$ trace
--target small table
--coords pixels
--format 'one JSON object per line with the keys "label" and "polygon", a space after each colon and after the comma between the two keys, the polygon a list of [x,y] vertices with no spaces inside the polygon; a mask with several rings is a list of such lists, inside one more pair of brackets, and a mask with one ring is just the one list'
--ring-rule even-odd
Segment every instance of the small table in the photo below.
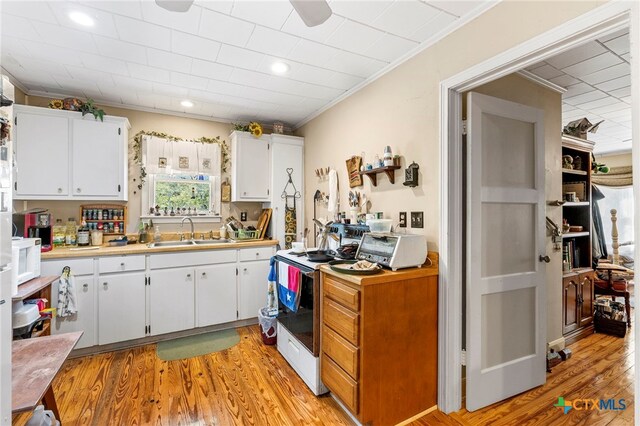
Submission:
{"label": "small table", "polygon": [[12,414],[33,411],[42,399],[45,408],[52,410],[57,420],[61,421],[60,416],[52,388],[52,381],[60,370],[64,362],[81,337],[83,332],[75,332],[29,339],[14,341],[12,345]]}
{"label": "small table", "polygon": [[[18,286],[18,293],[12,297],[12,301],[21,301],[30,298],[43,298],[48,300],[47,307],[51,307],[51,286],[60,276],[42,276],[30,280]],[[41,331],[32,333],[32,337],[37,337],[50,335],[50,321],[46,321]]]}

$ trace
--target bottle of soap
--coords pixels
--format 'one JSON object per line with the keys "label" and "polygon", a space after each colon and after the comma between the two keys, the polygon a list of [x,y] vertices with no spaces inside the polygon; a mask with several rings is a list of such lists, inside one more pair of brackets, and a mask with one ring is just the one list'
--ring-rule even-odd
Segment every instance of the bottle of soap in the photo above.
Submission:
{"label": "bottle of soap", "polygon": [[156,225],[155,227],[154,238],[154,242],[160,242],[162,238],[162,236],[160,230],[159,225]]}

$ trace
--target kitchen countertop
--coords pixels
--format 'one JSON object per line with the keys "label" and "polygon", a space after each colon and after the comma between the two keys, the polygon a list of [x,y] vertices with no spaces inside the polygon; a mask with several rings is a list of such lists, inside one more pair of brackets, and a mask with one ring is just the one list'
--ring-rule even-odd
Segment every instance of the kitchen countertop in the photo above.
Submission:
{"label": "kitchen countertop", "polygon": [[438,260],[438,253],[429,251],[428,254],[428,259],[431,260],[431,266],[427,260],[426,264],[419,268],[413,268],[401,269],[397,271],[393,271],[385,269],[380,273],[373,275],[354,275],[337,272],[331,269],[329,265],[322,265],[320,269],[322,273],[340,278],[340,279],[360,286],[364,286],[403,280],[439,275]]}
{"label": "kitchen countertop", "polygon": [[172,252],[193,251],[211,250],[232,249],[274,246],[278,244],[278,240],[263,240],[259,241],[237,242],[219,243],[208,245],[179,246],[173,247],[158,247],[150,248],[145,244],[131,244],[119,247],[101,246],[97,249],[89,250],[74,250],[71,248],[55,248],[48,252],[43,252],[41,255],[42,260],[66,258],[96,257],[118,255],[152,254]]}

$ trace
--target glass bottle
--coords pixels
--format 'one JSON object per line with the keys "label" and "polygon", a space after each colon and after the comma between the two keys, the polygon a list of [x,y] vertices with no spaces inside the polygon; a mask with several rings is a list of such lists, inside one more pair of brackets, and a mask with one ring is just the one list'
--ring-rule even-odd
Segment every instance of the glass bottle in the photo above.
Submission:
{"label": "glass bottle", "polygon": [[77,224],[74,217],[70,217],[67,222],[65,234],[65,246],[77,246]]}

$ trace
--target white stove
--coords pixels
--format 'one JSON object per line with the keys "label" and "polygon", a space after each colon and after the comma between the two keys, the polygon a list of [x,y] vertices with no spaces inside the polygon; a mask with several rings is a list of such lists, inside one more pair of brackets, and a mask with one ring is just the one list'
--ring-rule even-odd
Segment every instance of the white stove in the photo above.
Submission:
{"label": "white stove", "polygon": [[[306,268],[315,270],[319,270],[322,265],[328,262],[313,262],[309,260],[305,254],[297,255],[299,254],[293,254],[291,249],[286,250],[280,250],[276,252],[276,256],[283,258],[290,262],[300,265]],[[317,250],[314,248],[309,248],[308,251]]]}

